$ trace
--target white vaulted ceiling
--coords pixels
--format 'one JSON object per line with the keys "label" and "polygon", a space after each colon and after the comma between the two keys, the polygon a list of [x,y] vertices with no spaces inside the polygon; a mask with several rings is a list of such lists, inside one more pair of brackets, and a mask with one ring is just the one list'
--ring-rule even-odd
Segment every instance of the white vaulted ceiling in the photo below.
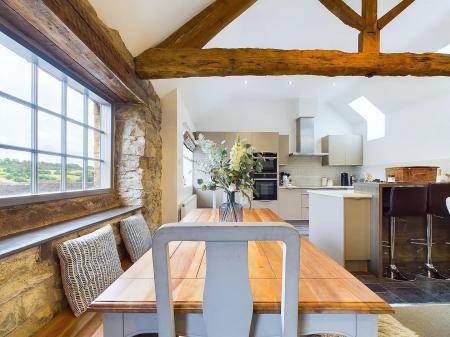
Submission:
{"label": "white vaulted ceiling", "polygon": [[[450,95],[450,78],[348,78],[330,78],[311,76],[280,76],[268,77],[196,78],[152,81],[159,95],[163,96],[175,88],[179,88],[194,119],[213,117],[214,108],[232,99],[240,98],[290,100],[300,97],[313,97],[325,102],[353,123],[357,118],[347,105],[352,99],[365,95],[382,109],[387,111],[409,104],[422,97]],[[357,31],[345,25],[334,16],[317,0],[258,0],[254,5],[210,41],[206,47],[238,48],[243,47],[293,49],[335,49],[351,52],[357,51]],[[160,42],[196,14],[210,4],[213,0],[104,0],[90,0],[102,21],[119,31],[127,47],[135,56]],[[417,0],[381,32],[381,52],[417,52],[436,51],[450,44],[450,0]],[[400,0],[379,0],[379,17],[400,2]],[[361,9],[361,0],[344,0],[359,13]]]}

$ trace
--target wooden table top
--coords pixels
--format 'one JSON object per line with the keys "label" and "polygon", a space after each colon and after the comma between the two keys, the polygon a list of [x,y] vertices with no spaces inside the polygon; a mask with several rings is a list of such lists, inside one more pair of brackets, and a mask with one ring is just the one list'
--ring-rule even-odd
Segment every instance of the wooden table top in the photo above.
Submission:
{"label": "wooden table top", "polygon": [[[388,313],[393,312],[391,307],[350,273],[318,249],[306,239],[302,237],[301,242],[299,293],[299,308],[300,312],[329,313]],[[155,293],[153,277],[152,254],[151,249],[130,268],[91,304],[90,310],[104,312],[156,312]],[[202,295],[205,273],[205,242],[183,242],[170,242],[171,267],[175,313],[202,312]],[[249,273],[253,296],[255,313],[275,313],[280,311],[282,256],[281,242],[273,241],[266,242],[249,242]],[[244,211],[244,222],[275,222],[283,220],[269,209],[253,209]],[[181,222],[218,222],[218,211],[213,209],[196,209],[189,213]]]}

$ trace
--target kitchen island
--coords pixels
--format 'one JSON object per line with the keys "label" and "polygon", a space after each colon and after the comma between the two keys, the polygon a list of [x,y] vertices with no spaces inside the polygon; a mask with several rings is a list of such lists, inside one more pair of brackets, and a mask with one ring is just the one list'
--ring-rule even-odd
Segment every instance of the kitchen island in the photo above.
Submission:
{"label": "kitchen island", "polygon": [[323,250],[338,263],[343,266],[352,271],[367,271],[371,253],[370,248],[371,241],[370,232],[370,221],[371,195],[364,193],[358,193],[351,191],[340,190],[336,191],[328,190],[309,190],[309,237],[310,241]]}

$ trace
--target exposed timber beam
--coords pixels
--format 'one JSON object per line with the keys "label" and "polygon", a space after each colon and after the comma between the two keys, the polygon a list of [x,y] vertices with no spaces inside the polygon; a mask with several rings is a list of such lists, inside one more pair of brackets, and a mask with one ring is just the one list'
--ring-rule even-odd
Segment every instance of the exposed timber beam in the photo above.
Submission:
{"label": "exposed timber beam", "polygon": [[162,42],[155,47],[160,48],[202,48],[215,36],[230,23],[244,12],[257,1],[255,0],[217,0],[193,18]]}
{"label": "exposed timber beam", "polygon": [[359,52],[366,53],[380,53],[380,30],[377,25],[377,10],[378,0],[362,0],[362,17],[364,21],[364,27],[361,31],[359,35],[359,39],[358,48]]}
{"label": "exposed timber beam", "polygon": [[364,21],[362,17],[358,14],[349,6],[342,0],[319,0],[323,5],[345,24],[356,29],[360,30],[360,31],[364,29]]}
{"label": "exposed timber beam", "polygon": [[382,17],[378,20],[377,25],[378,25],[378,29],[382,29],[387,25],[416,0],[403,0],[403,1],[393,8]]}
{"label": "exposed timber beam", "polygon": [[391,54],[359,53],[347,53],[336,51],[315,50],[311,51],[263,49],[161,49],[155,48],[144,53],[136,59],[136,70],[141,79],[160,79],[194,77],[254,75],[258,76],[275,75],[310,75],[333,76],[404,76],[408,75],[417,76],[450,76],[450,55],[432,53],[422,54],[403,53]]}
{"label": "exposed timber beam", "polygon": [[148,84],[137,77],[135,71],[133,58],[126,49],[117,34],[102,23],[87,0],[0,0],[0,25],[15,34],[40,51],[46,57],[61,64],[88,84],[114,102],[148,102],[149,96],[147,88]]}

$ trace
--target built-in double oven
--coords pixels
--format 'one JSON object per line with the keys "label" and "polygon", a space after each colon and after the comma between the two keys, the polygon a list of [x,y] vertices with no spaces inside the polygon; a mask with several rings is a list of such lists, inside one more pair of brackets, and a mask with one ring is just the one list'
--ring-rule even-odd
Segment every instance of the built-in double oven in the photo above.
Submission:
{"label": "built-in double oven", "polygon": [[253,200],[264,201],[277,200],[278,182],[278,174],[277,153],[271,153],[263,152],[265,153],[260,153],[264,159],[262,172],[255,174],[254,179],[254,187],[257,193],[254,193]]}

